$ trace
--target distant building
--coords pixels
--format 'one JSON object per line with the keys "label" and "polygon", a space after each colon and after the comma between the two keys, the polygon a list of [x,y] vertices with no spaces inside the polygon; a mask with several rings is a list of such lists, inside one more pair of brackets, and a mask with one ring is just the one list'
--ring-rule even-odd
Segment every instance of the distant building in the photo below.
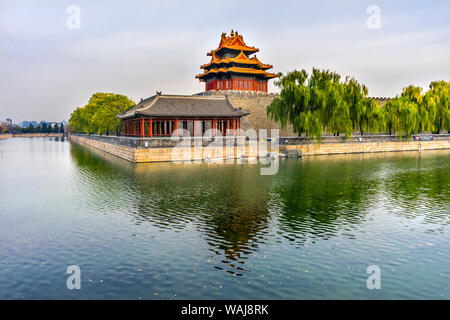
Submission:
{"label": "distant building", "polygon": [[27,128],[31,125],[33,125],[33,127],[36,127],[38,125],[37,121],[23,121],[18,125],[23,128]]}

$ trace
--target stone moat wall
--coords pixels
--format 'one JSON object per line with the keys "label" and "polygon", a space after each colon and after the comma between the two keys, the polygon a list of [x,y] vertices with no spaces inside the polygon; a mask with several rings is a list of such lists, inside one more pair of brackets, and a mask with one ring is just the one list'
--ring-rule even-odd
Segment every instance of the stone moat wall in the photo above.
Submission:
{"label": "stone moat wall", "polygon": [[[226,148],[224,142],[222,146],[211,146],[212,140],[196,139],[192,139],[191,146],[179,146],[180,141],[175,141],[169,138],[146,138],[109,137],[94,135],[88,135],[72,134],[70,137],[71,141],[84,145],[90,146],[129,161],[138,163],[145,162],[191,161],[202,160],[235,159],[243,157],[250,158],[254,158],[258,157],[258,149],[245,144],[240,144],[235,141],[231,148]],[[195,148],[192,146],[200,146],[203,148]]]}
{"label": "stone moat wall", "polygon": [[60,137],[64,135],[61,133],[17,133],[11,134],[7,133],[9,134],[0,134],[0,139],[4,138],[23,137]]}
{"label": "stone moat wall", "polygon": [[74,142],[95,148],[132,162],[160,162],[190,160],[205,160],[241,158],[243,156],[250,158],[267,155],[267,152],[282,152],[286,150],[300,150],[304,156],[361,153],[386,152],[417,151],[450,149],[450,134],[422,136],[423,141],[417,141],[413,140],[407,141],[391,136],[379,136],[355,137],[346,140],[342,137],[323,137],[321,144],[313,140],[301,137],[283,137],[274,143],[270,141],[259,141],[261,149],[254,148],[251,144],[234,142],[231,148],[209,146],[213,140],[193,139],[192,146],[196,143],[201,149],[177,145],[181,141],[175,141],[169,138],[136,138],[74,134],[69,137]]}
{"label": "stone moat wall", "polygon": [[279,94],[273,93],[266,93],[246,91],[229,91],[209,91],[200,93],[199,95],[225,95],[234,108],[241,108],[245,110],[250,111],[250,115],[246,116],[241,119],[241,127],[245,130],[252,128],[256,130],[263,129],[279,129],[279,135],[288,137],[291,136],[296,136],[290,125],[284,130],[280,130],[280,126],[273,121],[269,120],[266,114],[266,107],[272,102],[274,98],[279,97]]}
{"label": "stone moat wall", "polygon": [[444,149],[450,149],[450,135],[443,135],[439,137],[433,135],[433,140],[427,141],[416,141],[412,140],[408,141],[402,140],[401,142],[397,137],[385,136],[363,137],[360,142],[357,138],[342,141],[333,138],[325,139],[319,144],[315,142],[298,139],[291,139],[285,144],[280,144],[280,150],[300,150],[302,154],[307,156],[312,155],[323,155],[340,154],[363,153],[390,152],[413,151],[435,150]]}

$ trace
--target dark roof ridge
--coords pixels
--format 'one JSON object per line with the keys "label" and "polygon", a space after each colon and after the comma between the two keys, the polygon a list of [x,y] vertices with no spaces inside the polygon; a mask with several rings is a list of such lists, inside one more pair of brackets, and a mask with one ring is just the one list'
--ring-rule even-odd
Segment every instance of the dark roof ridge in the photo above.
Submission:
{"label": "dark roof ridge", "polygon": [[117,115],[121,119],[133,117],[138,115],[153,116],[178,116],[187,117],[191,116],[232,117],[239,117],[250,114],[249,112],[240,108],[235,108],[226,95],[209,96],[187,95],[172,95],[168,94],[164,95],[159,93],[155,96],[153,96],[142,101],[128,111]]}

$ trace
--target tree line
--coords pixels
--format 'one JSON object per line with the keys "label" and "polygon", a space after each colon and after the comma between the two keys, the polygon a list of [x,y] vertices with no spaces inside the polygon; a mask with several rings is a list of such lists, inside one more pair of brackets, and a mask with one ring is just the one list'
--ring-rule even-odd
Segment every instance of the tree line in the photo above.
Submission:
{"label": "tree line", "polygon": [[422,92],[422,88],[411,85],[403,89],[402,93],[387,101],[384,106],[379,105],[375,99],[368,97],[368,88],[353,78],[348,77],[342,80],[340,75],[334,72],[314,68],[309,76],[305,70],[299,71],[295,70],[284,75],[280,72],[279,80],[274,83],[281,89],[279,97],[275,98],[267,108],[267,114],[270,119],[279,123],[284,130],[289,124],[297,135],[305,134],[320,141],[324,131],[335,135],[344,134],[348,139],[356,130],[362,135],[367,132],[393,134],[408,139],[414,134],[426,132],[437,133],[450,130],[450,82],[442,81],[432,81],[426,94]]}
{"label": "tree line", "polygon": [[[381,133],[392,134],[409,139],[412,135],[425,132],[437,133],[450,130],[450,82],[442,81],[431,82],[429,90],[424,93],[422,88],[411,85],[404,88],[400,94],[386,102],[383,106],[379,105],[375,99],[368,97],[368,88],[353,78],[347,77],[343,80],[340,75],[334,72],[313,68],[311,75],[304,70],[299,71],[295,70],[284,75],[280,72],[279,79],[275,83],[281,90],[279,97],[275,98],[266,110],[268,117],[276,122],[280,123],[282,130],[289,124],[297,135],[305,134],[320,141],[324,132],[332,133],[336,135],[344,134],[348,139],[354,132],[358,132],[362,135],[366,133]],[[119,136],[123,128],[123,122],[115,116],[120,113],[128,110],[136,104],[124,95],[98,92],[92,95],[87,105],[75,109],[70,118],[69,122],[71,129],[75,132],[106,134],[114,133]]]}
{"label": "tree line", "polygon": [[75,109],[69,120],[69,125],[74,132],[81,132],[91,134],[107,134],[114,133],[118,136],[123,128],[123,122],[115,116],[118,114],[128,110],[134,106],[136,102],[134,102],[123,95],[110,93],[103,93],[99,92],[92,95],[87,105]]}
{"label": "tree line", "polygon": [[64,127],[63,123],[57,124],[59,123],[55,123],[52,127],[51,125],[47,125],[47,123],[44,123],[41,125],[34,126],[33,124],[29,124],[29,126],[25,127],[20,130],[21,133],[64,133]]}

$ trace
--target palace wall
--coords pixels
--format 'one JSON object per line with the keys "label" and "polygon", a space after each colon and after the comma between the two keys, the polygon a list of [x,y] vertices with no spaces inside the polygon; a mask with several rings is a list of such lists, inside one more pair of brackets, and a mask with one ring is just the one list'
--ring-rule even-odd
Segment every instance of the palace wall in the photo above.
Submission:
{"label": "palace wall", "polygon": [[270,137],[270,129],[279,129],[279,137],[293,137],[297,136],[293,131],[291,126],[287,126],[285,130],[280,130],[280,125],[269,119],[266,114],[266,107],[272,102],[274,98],[279,97],[279,94],[271,93],[264,93],[248,91],[239,91],[209,91],[200,93],[199,95],[225,95],[234,108],[241,108],[250,111],[250,115],[246,116],[241,119],[241,128],[245,130],[252,128],[258,131],[260,129],[267,129]]}

